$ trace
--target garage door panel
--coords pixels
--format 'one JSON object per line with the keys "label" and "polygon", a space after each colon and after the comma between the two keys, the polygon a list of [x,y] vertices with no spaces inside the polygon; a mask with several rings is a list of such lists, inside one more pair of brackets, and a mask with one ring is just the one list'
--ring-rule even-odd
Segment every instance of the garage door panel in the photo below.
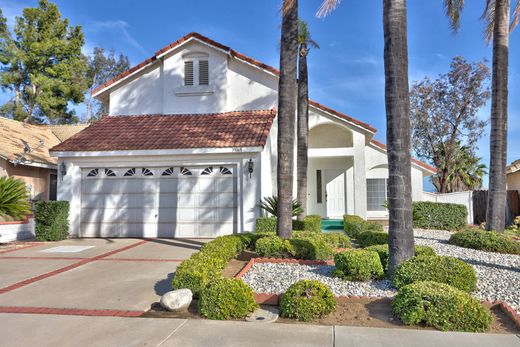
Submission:
{"label": "garage door panel", "polygon": [[168,193],[177,193],[179,189],[179,180],[176,178],[161,178],[159,186],[161,194]]}
{"label": "garage door panel", "polygon": [[198,222],[213,222],[213,223],[217,222],[217,215],[218,217],[217,211],[213,208],[208,208],[200,207],[196,209],[196,216],[195,221]]}
{"label": "garage door panel", "polygon": [[117,205],[120,209],[133,208],[138,208],[142,209],[145,206],[153,206],[155,203],[155,194],[141,194],[132,193],[121,195]]}
{"label": "garage door panel", "polygon": [[216,195],[218,194],[210,193],[202,194],[202,193],[197,196],[198,204],[199,207],[216,207]]}
{"label": "garage door panel", "polygon": [[176,208],[179,204],[179,197],[177,193],[164,193],[162,191],[159,197],[159,203],[160,209],[166,209],[164,208],[172,209]]}
{"label": "garage door panel", "polygon": [[178,194],[178,202],[177,206],[184,207],[192,207],[192,209],[195,205],[195,203],[196,195],[192,194]]}
{"label": "garage door panel", "polygon": [[199,178],[199,182],[197,191],[200,193],[209,193],[216,192],[217,190],[217,183],[215,178],[211,176],[205,177],[203,176]]}
{"label": "garage door panel", "polygon": [[187,178],[180,178],[178,181],[178,192],[183,193],[192,193],[196,192],[197,179],[194,177],[189,177]]}
{"label": "garage door panel", "polygon": [[178,208],[177,211],[177,220],[182,223],[188,222],[193,223],[195,220],[195,209],[182,208]]}
{"label": "garage door panel", "polygon": [[108,220],[115,222],[118,220],[118,208],[105,208],[101,209],[97,208],[97,209],[86,208],[81,210],[81,217],[83,222],[92,223],[101,223]]}
{"label": "garage door panel", "polygon": [[233,221],[235,217],[235,210],[230,208],[220,208],[216,210],[217,220],[220,223],[233,223]]}
{"label": "garage door panel", "polygon": [[235,187],[234,189],[235,183],[235,179],[231,177],[223,177],[217,179],[218,189],[219,192],[227,192],[231,193],[235,192]]}
{"label": "garage door panel", "polygon": [[156,183],[154,179],[119,179],[122,194],[133,193],[141,194],[142,193],[147,193],[154,194],[157,188]]}
{"label": "garage door panel", "polygon": [[145,210],[141,208],[127,208],[119,210],[119,222],[124,224],[125,223],[155,223],[156,219],[156,212],[153,210]]}
{"label": "garage door panel", "polygon": [[221,207],[235,207],[236,205],[236,198],[235,194],[231,193],[220,193],[218,196],[218,206]]}
{"label": "garage door panel", "polygon": [[85,193],[110,194],[119,194],[120,188],[119,180],[113,179],[99,179],[95,180],[84,180],[84,183],[82,191]]}
{"label": "garage door panel", "polygon": [[120,195],[92,194],[84,194],[82,200],[82,208],[89,208],[93,209],[98,208],[98,209],[113,208],[117,208],[120,204]]}
{"label": "garage door panel", "polygon": [[178,223],[176,226],[175,233],[175,237],[190,237],[197,236],[195,232],[196,226],[191,222],[189,223]]}

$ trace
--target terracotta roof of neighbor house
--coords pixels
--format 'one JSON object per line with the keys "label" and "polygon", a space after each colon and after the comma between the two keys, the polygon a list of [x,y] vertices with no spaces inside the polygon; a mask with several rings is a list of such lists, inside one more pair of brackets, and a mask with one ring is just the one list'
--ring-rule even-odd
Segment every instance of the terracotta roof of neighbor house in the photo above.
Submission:
{"label": "terracotta roof of neighbor house", "polygon": [[[157,51],[154,55],[108,81],[102,85],[96,88],[92,91],[92,95],[95,95],[104,89],[125,78],[135,72],[157,61],[159,56],[172,49],[193,38],[199,40],[226,52],[231,56],[269,72],[275,75],[279,76],[279,70],[273,67],[263,63],[255,59],[251,58],[207,37],[195,32],[193,32],[184,36],[178,40],[168,45]],[[370,132],[375,133],[377,130],[369,124],[362,122],[347,115],[334,110],[312,100],[308,100],[310,105],[348,121],[369,131]]]}
{"label": "terracotta roof of neighbor house", "polygon": [[[430,165],[418,160],[414,158],[412,158],[412,163],[413,163],[422,168],[432,172],[435,173],[437,172],[437,169],[434,167]],[[376,140],[371,140],[371,144],[381,149],[386,151],[387,148],[386,145]]]}
{"label": "terracotta roof of neighbor house", "polygon": [[147,150],[240,147],[249,147],[264,146],[266,142],[272,122],[276,115],[276,109],[269,110],[239,111],[209,114],[152,115],[105,116],[83,131],[51,149],[55,152],[82,151]]}
{"label": "terracotta roof of neighbor house", "polygon": [[510,165],[506,167],[506,174],[509,174],[514,173],[518,171],[520,171],[520,159],[513,161]]}
{"label": "terracotta roof of neighbor house", "polygon": [[[56,165],[57,159],[49,156],[49,148],[53,147],[74,134],[84,129],[88,125],[33,125],[2,117],[0,117],[0,157],[10,161],[23,157],[26,161],[19,164],[29,165],[33,163],[51,165]],[[24,153],[24,142],[33,150],[28,153]]]}

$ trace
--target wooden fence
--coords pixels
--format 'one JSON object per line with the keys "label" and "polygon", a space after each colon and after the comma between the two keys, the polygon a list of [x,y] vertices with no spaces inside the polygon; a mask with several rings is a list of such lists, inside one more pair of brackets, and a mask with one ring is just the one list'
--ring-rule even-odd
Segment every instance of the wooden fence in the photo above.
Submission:
{"label": "wooden fence", "polygon": [[[475,190],[472,197],[473,201],[473,219],[474,224],[480,224],[486,221],[487,203],[488,190]],[[506,226],[512,224],[515,217],[520,215],[520,201],[519,192],[516,190],[508,190],[507,193],[506,220]]]}

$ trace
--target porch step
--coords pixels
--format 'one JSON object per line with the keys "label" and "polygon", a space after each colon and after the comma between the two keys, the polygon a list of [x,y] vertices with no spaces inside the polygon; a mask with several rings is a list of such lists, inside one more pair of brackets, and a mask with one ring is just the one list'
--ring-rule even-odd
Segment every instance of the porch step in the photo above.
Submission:
{"label": "porch step", "polygon": [[343,220],[337,219],[322,219],[321,224],[321,229],[324,231],[333,231],[342,230],[344,229]]}

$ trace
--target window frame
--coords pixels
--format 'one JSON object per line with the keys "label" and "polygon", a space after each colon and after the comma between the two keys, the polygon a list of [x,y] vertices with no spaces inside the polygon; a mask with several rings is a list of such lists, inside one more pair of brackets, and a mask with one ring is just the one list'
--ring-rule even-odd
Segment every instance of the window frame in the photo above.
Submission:
{"label": "window frame", "polygon": [[[388,178],[367,178],[366,181],[366,199],[367,203],[366,207],[368,212],[382,212],[386,211],[386,209],[383,205],[386,200],[387,202],[388,196]],[[384,197],[382,203],[378,207],[377,209],[373,209],[374,205],[374,203],[368,200],[372,197],[370,197],[369,186],[369,181],[383,181],[384,183]],[[375,193],[380,193],[380,190]]]}

